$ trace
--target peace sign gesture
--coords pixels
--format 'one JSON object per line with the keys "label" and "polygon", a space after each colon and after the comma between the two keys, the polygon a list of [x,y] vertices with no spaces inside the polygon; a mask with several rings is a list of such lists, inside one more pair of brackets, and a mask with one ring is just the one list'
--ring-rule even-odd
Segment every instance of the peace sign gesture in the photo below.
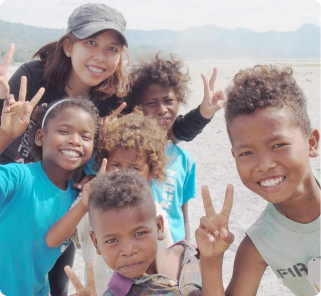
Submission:
{"label": "peace sign gesture", "polygon": [[86,264],[87,274],[87,285],[83,286],[78,278],[70,267],[71,266],[66,266],[64,269],[71,282],[76,290],[76,294],[69,295],[72,296],[97,296],[95,286],[95,282],[94,275],[93,266],[91,262],[87,262]]}
{"label": "peace sign gesture", "polygon": [[5,56],[1,65],[0,66],[0,99],[7,99],[7,97],[9,94],[10,87],[9,86],[7,78],[7,74],[8,68],[11,62],[12,57],[14,52],[15,46],[14,44],[10,44],[9,47],[9,49]]}
{"label": "peace sign gesture", "polygon": [[1,124],[0,128],[1,132],[7,136],[7,138],[11,138],[14,139],[18,137],[25,131],[29,124],[32,111],[39,101],[44,93],[44,88],[40,88],[36,95],[32,98],[31,102],[25,101],[27,88],[27,78],[22,75],[19,93],[19,98],[16,102],[13,95],[9,95],[8,100],[4,101],[2,114],[1,117]]}
{"label": "peace sign gesture", "polygon": [[219,256],[223,254],[228,248],[234,239],[234,235],[228,229],[228,224],[230,213],[232,208],[233,200],[233,196],[234,190],[233,185],[229,184],[226,190],[225,198],[221,213],[216,213],[213,206],[210,195],[209,190],[207,186],[202,186],[202,195],[204,207],[206,215],[200,219],[200,225],[195,234],[198,248],[202,256],[206,258],[211,258]]}
{"label": "peace sign gesture", "polygon": [[224,90],[221,90],[215,91],[215,83],[218,71],[216,67],[214,67],[212,76],[211,77],[209,82],[206,76],[206,75],[202,73],[201,76],[203,80],[204,86],[204,97],[202,102],[200,106],[200,112],[203,117],[209,119],[214,116],[215,112],[216,112],[225,106],[226,102],[226,95]]}

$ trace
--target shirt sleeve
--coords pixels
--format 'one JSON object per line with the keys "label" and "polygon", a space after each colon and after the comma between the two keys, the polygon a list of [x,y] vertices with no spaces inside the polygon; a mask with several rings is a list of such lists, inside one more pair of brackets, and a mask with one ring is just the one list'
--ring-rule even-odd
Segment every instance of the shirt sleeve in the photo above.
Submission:
{"label": "shirt sleeve", "polygon": [[190,199],[196,197],[196,166],[195,162],[191,156],[190,155],[187,159],[187,163],[188,167],[186,169],[186,176],[184,184],[183,199],[183,204],[187,203]]}
{"label": "shirt sleeve", "polygon": [[13,165],[9,164],[7,165],[0,165],[0,209],[5,203],[9,202],[20,188],[22,183],[23,183],[23,175],[21,170],[19,170],[18,165],[14,164]]}
{"label": "shirt sleeve", "polygon": [[201,133],[206,125],[210,122],[213,117],[209,119],[204,118],[201,114],[200,111],[200,106],[196,107],[198,108],[192,110],[183,116],[181,115],[177,117],[174,123],[172,128],[174,136],[179,140],[184,141],[192,141],[197,135]]}

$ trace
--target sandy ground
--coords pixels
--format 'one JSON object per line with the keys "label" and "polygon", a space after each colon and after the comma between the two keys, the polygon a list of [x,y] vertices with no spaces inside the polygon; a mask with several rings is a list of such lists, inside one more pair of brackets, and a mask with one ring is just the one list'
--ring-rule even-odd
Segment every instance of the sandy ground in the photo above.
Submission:
{"label": "sandy ground", "polygon": [[[189,210],[192,240],[195,241],[194,233],[198,226],[200,217],[204,214],[200,190],[201,186],[205,184],[209,186],[215,209],[220,210],[223,203],[226,185],[231,182],[235,188],[234,204],[230,220],[230,229],[235,235],[235,241],[225,255],[224,260],[223,273],[224,285],[227,286],[231,277],[236,250],[244,235],[245,231],[256,219],[265,207],[266,203],[262,198],[249,191],[241,182],[238,176],[233,157],[230,152],[231,146],[226,131],[223,111],[220,111],[212,121],[194,141],[187,143],[181,143],[180,146],[189,151],[196,161],[197,167],[197,198],[190,201]],[[209,61],[201,61],[185,62],[189,65],[192,78],[191,87],[192,91],[187,108],[181,108],[181,114],[197,106],[203,98],[203,85],[200,73],[204,73],[210,78],[213,66],[217,66],[219,70],[216,85],[218,89],[226,88],[239,69],[253,66],[258,63],[283,62],[279,61],[228,60],[224,61],[211,60]],[[320,68],[312,65],[319,61],[307,60],[287,60],[286,64],[293,64],[294,74],[296,79],[308,98],[308,110],[312,125],[320,128]],[[269,296],[274,295],[282,296],[293,295],[277,278],[271,270],[267,268],[260,285],[257,295]],[[83,261],[79,251],[76,256],[73,269],[83,283]],[[320,157],[311,160],[313,167],[320,167]],[[74,292],[72,285],[70,285],[69,292]]]}

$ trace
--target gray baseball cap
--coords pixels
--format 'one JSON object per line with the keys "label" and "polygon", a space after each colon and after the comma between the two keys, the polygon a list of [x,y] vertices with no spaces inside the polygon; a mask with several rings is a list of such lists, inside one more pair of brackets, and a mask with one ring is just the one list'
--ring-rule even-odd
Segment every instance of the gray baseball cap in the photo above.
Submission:
{"label": "gray baseball cap", "polygon": [[124,43],[128,48],[128,43],[125,34],[126,26],[126,22],[121,12],[115,9],[104,4],[92,3],[88,3],[76,8],[70,16],[68,20],[68,24],[67,33],[72,32],[76,38],[80,39],[84,39],[89,37],[101,31],[109,29],[117,31],[120,34],[124,41]]}

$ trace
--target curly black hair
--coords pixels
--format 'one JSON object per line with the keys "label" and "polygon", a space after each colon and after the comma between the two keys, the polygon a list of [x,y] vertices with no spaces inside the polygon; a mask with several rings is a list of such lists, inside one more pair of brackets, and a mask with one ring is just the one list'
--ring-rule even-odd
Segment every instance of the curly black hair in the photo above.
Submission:
{"label": "curly black hair", "polygon": [[281,107],[286,106],[291,109],[293,116],[293,123],[301,129],[304,135],[308,136],[311,131],[311,125],[309,117],[307,113],[307,103],[306,98],[303,92],[297,84],[296,80],[292,76],[293,72],[292,68],[279,65],[257,65],[252,68],[248,68],[240,71],[234,76],[233,83],[227,88],[227,96],[228,98],[225,110],[225,118],[228,132],[230,137],[229,128],[233,121],[238,115],[245,114],[253,114],[257,109],[270,106],[275,107]]}
{"label": "curly black hair", "polygon": [[189,92],[188,83],[190,81],[189,70],[182,60],[176,59],[175,55],[171,53],[171,59],[167,60],[159,57],[160,53],[157,53],[153,59],[149,60],[142,60],[134,64],[131,69],[129,75],[130,87],[130,91],[125,99],[128,105],[128,109],[132,109],[136,106],[141,104],[142,93],[147,90],[150,85],[154,83],[162,85],[166,89],[173,89],[178,101],[184,104],[186,103]]}
{"label": "curly black hair", "polygon": [[[95,125],[94,146],[95,148],[97,145],[100,125],[99,124],[99,111],[95,106],[90,100],[88,95],[83,95],[75,98],[68,96],[62,98],[63,102],[60,103],[53,108],[48,114],[45,120],[43,128],[46,129],[47,125],[50,120],[54,118],[58,115],[62,113],[62,111],[68,108],[78,108],[82,109],[87,112],[92,116]],[[36,162],[37,161],[42,159],[42,147],[37,146],[35,142],[35,137],[37,130],[41,128],[41,124],[47,110],[53,105],[60,100],[56,100],[49,105],[41,105],[37,107],[34,111],[32,115],[32,119],[35,123],[34,127],[28,131],[30,136],[31,142],[31,154],[34,158]]]}
{"label": "curly black hair", "polygon": [[155,218],[156,216],[156,209],[150,186],[145,178],[141,177],[136,171],[129,169],[122,169],[124,170],[108,172],[97,178],[91,186],[88,204],[88,208],[90,220],[92,222],[91,214],[93,209],[98,209],[102,212],[105,212],[109,210],[119,210],[125,208],[132,207],[143,206],[145,210],[152,213],[155,212]]}

